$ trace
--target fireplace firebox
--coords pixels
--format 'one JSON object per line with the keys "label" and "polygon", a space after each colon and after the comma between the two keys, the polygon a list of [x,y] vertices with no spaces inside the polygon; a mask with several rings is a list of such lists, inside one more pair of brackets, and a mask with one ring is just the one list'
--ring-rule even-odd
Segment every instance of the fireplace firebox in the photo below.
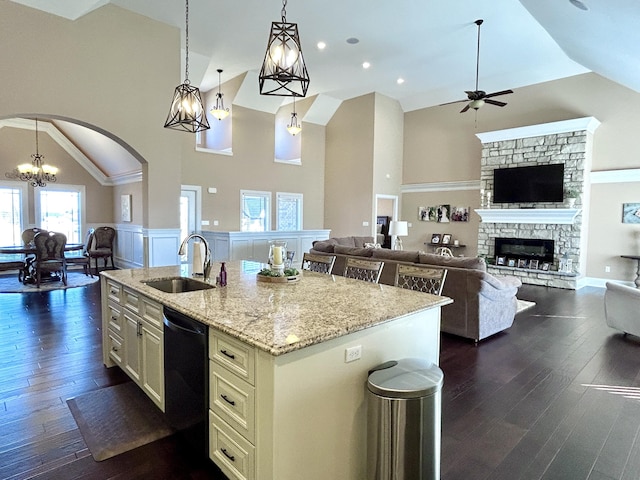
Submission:
{"label": "fireplace firebox", "polygon": [[512,258],[518,260],[522,259],[553,263],[554,259],[554,241],[545,239],[528,239],[495,237],[495,257],[503,257]]}

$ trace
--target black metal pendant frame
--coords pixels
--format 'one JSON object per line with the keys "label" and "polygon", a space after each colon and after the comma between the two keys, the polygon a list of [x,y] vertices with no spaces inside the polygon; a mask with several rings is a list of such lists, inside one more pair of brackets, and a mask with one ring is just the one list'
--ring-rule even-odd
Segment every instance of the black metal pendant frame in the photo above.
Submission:
{"label": "black metal pendant frame", "polygon": [[[305,97],[310,81],[308,72],[304,60],[296,23],[285,22],[283,17],[283,22],[273,22],[263,63],[259,76],[260,92],[263,95]],[[283,64],[283,60],[288,52],[295,52],[295,58],[290,65]]]}
{"label": "black metal pendant frame", "polygon": [[193,133],[199,132],[210,128],[207,118],[206,113],[199,89],[191,85],[188,81],[176,87],[170,111],[163,127]]}

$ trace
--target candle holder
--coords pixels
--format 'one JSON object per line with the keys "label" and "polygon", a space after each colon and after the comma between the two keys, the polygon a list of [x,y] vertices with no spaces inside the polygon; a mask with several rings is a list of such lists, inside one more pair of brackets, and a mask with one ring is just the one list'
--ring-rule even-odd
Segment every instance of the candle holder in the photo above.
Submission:
{"label": "candle holder", "polygon": [[285,261],[287,257],[286,246],[286,241],[277,240],[269,241],[269,257],[268,262],[270,266],[271,270],[281,275],[284,275]]}

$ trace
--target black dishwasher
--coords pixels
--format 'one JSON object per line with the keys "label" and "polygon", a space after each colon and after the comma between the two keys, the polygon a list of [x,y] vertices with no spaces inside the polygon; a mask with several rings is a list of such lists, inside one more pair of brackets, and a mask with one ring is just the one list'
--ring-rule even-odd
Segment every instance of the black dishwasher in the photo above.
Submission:
{"label": "black dishwasher", "polygon": [[199,454],[208,455],[207,419],[208,405],[208,331],[205,325],[187,316],[168,307],[164,307],[164,349],[165,389],[165,416],[170,425],[181,433],[185,439],[190,442]]}

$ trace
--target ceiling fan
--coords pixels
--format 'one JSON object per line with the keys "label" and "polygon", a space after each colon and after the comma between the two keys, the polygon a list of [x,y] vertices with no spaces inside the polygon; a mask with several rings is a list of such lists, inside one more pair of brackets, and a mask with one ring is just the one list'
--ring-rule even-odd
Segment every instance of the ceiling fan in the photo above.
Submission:
{"label": "ceiling fan", "polygon": [[513,93],[512,89],[487,94],[486,92],[478,89],[479,69],[480,41],[480,27],[483,23],[483,19],[479,19],[474,22],[478,27],[477,53],[476,62],[476,74],[475,91],[464,91],[467,95],[467,99],[447,103],[442,105],[447,105],[452,103],[469,102],[461,111],[460,113],[464,113],[471,108],[477,111],[481,107],[486,103],[500,107],[504,107],[507,103],[492,99],[495,97],[507,94]]}

